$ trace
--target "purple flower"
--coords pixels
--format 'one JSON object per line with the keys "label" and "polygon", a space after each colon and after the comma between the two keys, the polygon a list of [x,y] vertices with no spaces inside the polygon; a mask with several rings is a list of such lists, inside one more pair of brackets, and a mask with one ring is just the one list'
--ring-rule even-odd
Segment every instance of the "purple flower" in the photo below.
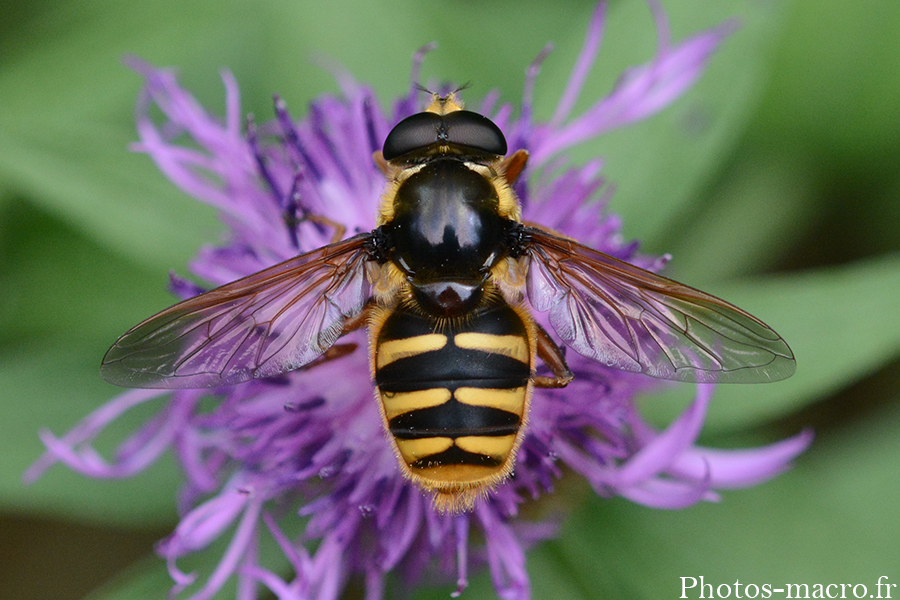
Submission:
{"label": "purple flower", "polygon": [[[526,437],[518,454],[514,475],[468,513],[451,515],[436,513],[429,498],[402,477],[373,396],[364,332],[354,332],[341,341],[358,345],[346,356],[276,377],[216,390],[217,405],[200,404],[208,391],[128,391],[105,405],[61,438],[41,432],[48,451],[25,475],[31,481],[56,461],[93,478],[132,477],[171,449],[185,473],[185,483],[178,502],[183,520],[157,550],[168,562],[176,593],[189,588],[191,599],[209,598],[234,576],[239,598],[255,598],[263,586],[282,599],[337,599],[351,575],[363,576],[368,598],[382,598],[386,575],[394,570],[407,585],[434,576],[454,576],[462,592],[470,565],[487,564],[501,598],[529,598],[525,549],[555,534],[554,524],[520,518],[519,506],[550,493],[564,466],[582,475],[599,495],[620,495],[647,506],[674,509],[717,498],[716,489],[753,485],[780,473],[811,441],[809,432],[762,449],[721,452],[695,446],[714,387],[700,384],[693,404],[663,432],[649,426],[635,409],[635,395],[658,384],[654,379],[610,369],[572,352],[567,357],[576,379],[566,388],[535,390]],[[372,159],[394,123],[422,109],[415,85],[384,115],[372,91],[341,71],[335,74],[343,94],[318,98],[305,119],[293,119],[280,99],[275,100],[276,119],[244,129],[237,85],[230,73],[223,73],[227,103],[224,121],[210,116],[167,72],[133,59],[130,63],[147,81],[138,103],[139,150],[148,154],[177,186],[219,210],[230,231],[225,244],[204,248],[190,266],[193,275],[218,286],[328,243],[334,231],[320,216],[345,226],[350,233],[372,230],[385,181]],[[609,192],[598,160],[574,167],[562,154],[573,145],[650,116],[680,96],[700,76],[711,53],[734,26],[730,22],[672,46],[663,10],[652,4],[661,43],[654,59],[625,73],[611,93],[577,116],[571,113],[599,47],[606,5],[600,4],[591,18],[585,45],[550,123],[532,122],[530,100],[542,56],[529,69],[520,116],[490,93],[475,110],[490,117],[505,132],[511,150],[528,149],[535,177],[520,179],[515,188],[524,205],[524,217],[604,252],[655,271],[666,259],[635,255],[636,244],[621,242],[618,218],[602,212]],[[150,402],[158,407],[156,414],[121,443],[113,460],[104,459],[90,444],[98,433],[132,407]],[[178,561],[230,533],[230,542],[213,572],[200,575],[182,572]],[[271,536],[286,556],[294,572],[286,580],[259,563],[260,536]],[[194,284],[173,275],[173,291],[184,299],[201,291]],[[415,84],[427,46],[416,55],[410,84]],[[162,124],[149,118],[153,104],[163,112]],[[290,522],[303,528],[299,537],[284,532]]]}

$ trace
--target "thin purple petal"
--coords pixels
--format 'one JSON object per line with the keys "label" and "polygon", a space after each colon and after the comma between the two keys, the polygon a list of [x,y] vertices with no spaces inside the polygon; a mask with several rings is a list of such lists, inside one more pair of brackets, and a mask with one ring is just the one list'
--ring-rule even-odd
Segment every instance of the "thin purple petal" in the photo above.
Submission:
{"label": "thin purple petal", "polygon": [[583,88],[584,83],[594,64],[602,42],[604,23],[608,4],[604,1],[598,3],[590,19],[585,40],[569,79],[549,124],[553,128],[558,128],[569,116]]}
{"label": "thin purple petal", "polygon": [[635,485],[642,481],[652,479],[670,467],[676,458],[692,446],[701,430],[715,385],[699,384],[697,395],[694,401],[677,420],[672,423],[664,432],[644,446],[618,470],[618,480],[615,485],[619,489],[624,489]]}
{"label": "thin purple petal", "polygon": [[719,450],[697,447],[691,449],[679,456],[671,468],[671,472],[681,477],[690,478],[697,477],[702,467],[708,469],[711,483],[717,488],[728,489],[747,487],[769,480],[789,468],[790,462],[807,449],[814,436],[812,430],[805,430],[798,435],[764,447],[745,450]]}

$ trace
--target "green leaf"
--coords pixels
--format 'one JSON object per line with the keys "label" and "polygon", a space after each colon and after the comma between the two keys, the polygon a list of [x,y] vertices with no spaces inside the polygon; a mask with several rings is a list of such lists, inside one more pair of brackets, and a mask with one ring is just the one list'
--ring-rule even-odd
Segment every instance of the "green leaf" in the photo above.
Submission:
{"label": "green leaf", "polygon": [[[6,346],[0,358],[0,386],[4,391],[3,409],[4,418],[0,423],[0,452],[5,458],[0,464],[0,501],[5,509],[31,513],[47,513],[88,522],[119,523],[134,526],[150,526],[172,523],[175,516],[175,499],[182,475],[167,455],[137,477],[118,481],[92,480],[76,474],[63,465],[54,465],[40,479],[29,485],[22,481],[23,472],[45,451],[37,433],[45,428],[59,437],[120,390],[99,380],[97,369],[99,357],[96,339],[62,338],[56,337],[45,343],[23,344],[17,347]],[[108,427],[95,446],[108,456],[111,448],[146,420],[162,404],[151,401],[150,405],[135,409]]]}
{"label": "green leaf", "polygon": [[[686,510],[672,512],[647,509],[619,500],[592,500],[567,522],[560,540],[541,546],[533,555],[536,565],[567,565],[579,585],[592,591],[583,598],[610,597],[647,598],[680,597],[681,577],[703,577],[714,585],[740,582],[779,587],[787,583],[864,582],[871,590],[880,575],[894,576],[900,528],[893,499],[900,495],[900,481],[895,475],[900,453],[900,438],[895,434],[900,405],[895,404],[860,422],[857,426],[817,441],[807,455],[800,458],[796,469],[751,490],[726,492],[722,503],[697,505]],[[630,582],[627,596],[608,589],[610,579]],[[538,569],[531,570],[537,588],[545,575]],[[688,597],[699,598],[699,592],[691,592]]]}
{"label": "green leaf", "polygon": [[211,240],[221,228],[215,221],[212,210],[175,192],[146,157],[130,154],[125,147],[135,136],[122,130],[104,130],[96,125],[88,128],[77,122],[67,123],[46,120],[40,128],[18,124],[0,130],[0,175],[9,189],[78,228],[123,256],[160,271],[184,264],[194,253],[201,242]]}
{"label": "green leaf", "polygon": [[798,238],[809,231],[821,209],[816,191],[818,173],[801,159],[786,152],[760,152],[755,148],[742,147],[736,164],[729,168],[703,202],[676,216],[658,245],[674,257],[665,270],[667,276],[705,290],[706,282],[746,277],[776,266],[779,259],[789,255],[795,248]]}
{"label": "green leaf", "polygon": [[113,254],[60,221],[20,200],[9,202],[5,210],[0,206],[0,336],[0,342],[25,340],[39,336],[51,336],[104,338],[107,345],[137,321],[169,305],[174,298],[166,290],[168,281],[164,273],[154,273],[131,261]]}
{"label": "green leaf", "polygon": [[864,10],[855,10],[839,0],[823,0],[819,2],[795,2],[788,21],[791,33],[780,41],[776,60],[772,64],[772,80],[765,97],[761,126],[770,131],[783,131],[787,139],[822,148],[836,164],[846,169],[847,163],[867,163],[875,154],[895,153],[900,132],[897,91],[900,87],[900,72],[896,67],[900,59],[900,48],[892,34],[900,20],[900,4],[892,0],[870,0]]}
{"label": "green leaf", "polygon": [[167,571],[164,560],[158,556],[150,555],[118,574],[115,578],[99,589],[87,596],[85,600],[133,600],[155,598],[165,598],[172,587],[173,582]]}
{"label": "green leaf", "polygon": [[[677,216],[687,213],[701,198],[700,192],[738,141],[763,91],[767,75],[767,59],[782,27],[784,8],[781,4],[693,2],[665,6],[673,23],[673,37],[676,41],[735,16],[740,26],[711,58],[707,70],[692,90],[670,107],[645,122],[608,135],[578,155],[599,154],[608,161],[604,173],[618,190],[610,203],[610,210],[623,218],[625,237],[642,239],[644,249],[650,252],[661,252],[669,250],[659,243]],[[612,20],[604,47],[613,55],[611,59],[633,47],[636,24],[621,28]],[[613,4],[614,12],[647,10],[641,3]],[[605,64],[611,57],[603,53],[600,60]]]}
{"label": "green leaf", "polygon": [[215,10],[223,3],[209,3],[208,8],[171,1],[133,7],[106,0],[90,0],[75,6],[64,3],[36,15],[3,41],[8,51],[0,54],[0,102],[6,108],[0,115],[0,180],[4,188],[39,204],[109,246],[145,265],[166,269],[184,263],[202,241],[213,239],[221,227],[216,224],[211,210],[177,192],[146,157],[131,154],[126,146],[136,138],[132,111],[142,82],[120,62],[130,52],[148,57],[182,52],[207,65],[209,83],[217,88],[215,108],[223,104],[221,83],[216,81],[221,51],[213,57],[214,48],[232,47],[239,33],[249,34],[241,15],[249,10],[245,3],[231,2],[231,10]]}
{"label": "green leaf", "polygon": [[[22,484],[22,473],[45,451],[37,433],[46,427],[59,437],[95,409],[122,391],[99,379],[99,363],[106,349],[128,326],[172,301],[164,288],[164,280],[110,253],[51,217],[17,199],[3,205],[0,226],[0,380],[4,418],[0,422],[0,490],[0,503],[21,512],[48,513],[86,520],[142,525],[171,522],[174,516],[175,495],[181,476],[168,458],[139,477],[125,482],[91,481],[57,464],[33,485]],[[100,447],[107,450],[150,415],[154,407],[134,410],[99,439]]]}
{"label": "green leaf", "polygon": [[[900,313],[896,309],[896,294],[900,287],[900,256],[889,255],[845,266],[819,269],[794,275],[771,277],[712,287],[708,291],[726,299],[760,317],[782,335],[794,352],[798,363],[797,374],[785,381],[762,385],[722,385],[717,388],[705,428],[709,432],[748,427],[782,416],[838,390],[852,382],[874,372],[900,353]],[[693,386],[678,386],[678,390],[656,395],[641,404],[646,413],[654,422],[668,422],[693,392]]]}

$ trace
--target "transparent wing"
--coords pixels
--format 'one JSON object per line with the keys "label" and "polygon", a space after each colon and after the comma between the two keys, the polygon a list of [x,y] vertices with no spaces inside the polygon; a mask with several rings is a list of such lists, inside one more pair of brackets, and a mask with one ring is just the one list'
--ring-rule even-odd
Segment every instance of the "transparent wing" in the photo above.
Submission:
{"label": "transparent wing", "polygon": [[362,234],[347,240],[307,253],[175,305],[144,321],[120,337],[104,357],[100,375],[110,383],[130,387],[159,388],[199,388],[234,384],[250,379],[270,376],[300,367],[324,353],[340,337],[345,320],[360,313],[369,297],[370,291],[364,268],[367,256],[364,246],[371,234]]}
{"label": "transparent wing", "polygon": [[783,339],[764,323],[739,308],[708,294],[657,275],[538,228],[526,227],[530,260],[526,290],[531,304],[538,311],[549,311],[550,324],[565,343],[581,354],[609,366],[659,378],[693,382],[764,382],[785,379],[795,372],[794,356]]}

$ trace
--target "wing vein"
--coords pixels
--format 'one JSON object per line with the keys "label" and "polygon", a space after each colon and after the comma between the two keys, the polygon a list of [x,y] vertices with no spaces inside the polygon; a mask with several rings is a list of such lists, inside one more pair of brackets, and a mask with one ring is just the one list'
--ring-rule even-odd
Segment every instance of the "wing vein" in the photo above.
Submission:
{"label": "wing vein", "polygon": [[637,370],[658,378],[705,382],[755,382],[779,380],[791,375],[795,368],[793,354],[781,337],[756,317],[718,298],[642,269],[536,227],[526,227],[527,253],[532,261],[527,283],[528,296],[533,308],[549,311],[550,323],[566,343],[585,356],[619,368]]}

